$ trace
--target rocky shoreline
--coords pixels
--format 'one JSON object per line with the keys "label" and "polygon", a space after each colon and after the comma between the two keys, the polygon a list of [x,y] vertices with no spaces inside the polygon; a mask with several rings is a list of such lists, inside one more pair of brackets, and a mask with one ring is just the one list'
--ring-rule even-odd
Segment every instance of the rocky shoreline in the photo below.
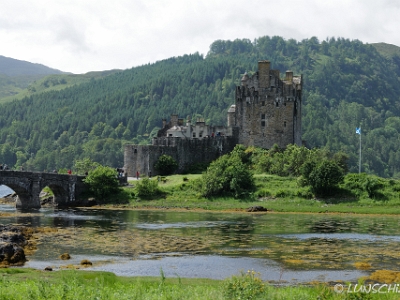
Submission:
{"label": "rocky shoreline", "polygon": [[32,235],[33,231],[29,228],[9,225],[0,225],[0,267],[15,266],[22,266],[26,261],[25,251],[24,249],[29,246],[29,240]]}

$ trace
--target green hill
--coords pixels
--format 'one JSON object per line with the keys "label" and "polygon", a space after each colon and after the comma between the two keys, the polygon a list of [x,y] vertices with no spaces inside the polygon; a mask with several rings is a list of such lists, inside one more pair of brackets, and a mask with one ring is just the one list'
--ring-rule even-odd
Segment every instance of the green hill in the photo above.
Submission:
{"label": "green hill", "polygon": [[26,97],[54,90],[57,91],[72,86],[81,84],[92,80],[101,78],[118,72],[121,70],[108,70],[110,71],[88,72],[90,73],[76,75],[76,74],[41,75],[37,75],[10,77],[3,77],[0,73],[0,103],[9,102],[13,100],[20,100]]}
{"label": "green hill", "polygon": [[303,74],[304,81],[303,108],[303,138],[309,147],[326,147],[334,151],[342,150],[350,156],[350,171],[358,171],[359,136],[355,134],[355,127],[362,126],[363,171],[381,176],[399,176],[400,166],[400,107],[398,99],[400,92],[400,60],[395,46],[383,47],[342,38],[319,41],[315,37],[301,41],[265,36],[255,40],[215,41],[206,57],[196,54],[186,55],[110,74],[67,87],[61,82],[63,78],[72,84],[72,75],[56,75],[37,80],[34,93],[19,101],[2,104],[0,108],[0,162],[37,170],[72,167],[74,160],[87,157],[106,165],[119,166],[123,164],[123,143],[147,143],[161,125],[161,119],[175,112],[181,116],[202,117],[210,124],[226,124],[226,111],[234,101],[234,92],[244,72],[251,73],[257,69],[257,60],[269,59],[273,69],[279,69],[283,73],[290,69],[296,74]]}
{"label": "green hill", "polygon": [[50,68],[43,65],[15,59],[6,57],[0,55],[0,73],[9,76],[37,75],[61,74],[65,72]]}
{"label": "green hill", "polygon": [[50,68],[40,64],[37,64],[6,57],[0,55],[0,103],[10,102],[15,99],[19,100],[32,95],[52,90],[60,90],[70,86],[76,85],[95,79],[110,75],[119,71],[120,70],[114,70],[98,72],[91,72],[81,75],[77,75]]}

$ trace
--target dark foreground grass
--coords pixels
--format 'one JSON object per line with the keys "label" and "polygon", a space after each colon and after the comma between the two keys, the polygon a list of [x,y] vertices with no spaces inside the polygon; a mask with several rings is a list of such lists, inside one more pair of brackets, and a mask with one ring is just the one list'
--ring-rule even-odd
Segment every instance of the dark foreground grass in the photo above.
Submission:
{"label": "dark foreground grass", "polygon": [[134,186],[136,182],[132,181],[130,187],[125,188],[125,193],[132,195],[127,208],[158,208],[169,209],[173,208],[182,209],[201,209],[213,211],[234,210],[242,211],[252,206],[263,206],[270,210],[277,212],[345,213],[370,214],[400,214],[400,182],[392,179],[388,180],[380,179],[383,183],[381,188],[374,196],[370,196],[366,193],[355,194],[351,191],[340,188],[332,195],[324,198],[314,196],[308,187],[300,187],[296,178],[275,176],[276,175],[259,174],[255,175],[256,191],[246,198],[238,199],[231,197],[222,197],[206,198],[201,195],[199,184],[200,175],[176,175],[164,177],[159,183],[159,187],[162,193],[152,199],[141,199],[134,196]]}
{"label": "dark foreground grass", "polygon": [[398,299],[395,293],[380,294],[352,293],[336,293],[333,288],[324,285],[308,286],[288,286],[276,287],[261,281],[254,272],[250,271],[227,279],[223,281],[204,279],[165,278],[162,269],[160,277],[119,277],[111,273],[105,272],[75,271],[68,270],[49,272],[27,269],[1,269],[0,274],[0,299],[53,299],[114,299],[118,300],[131,299],[216,299],[296,299],[300,300],[319,299]]}

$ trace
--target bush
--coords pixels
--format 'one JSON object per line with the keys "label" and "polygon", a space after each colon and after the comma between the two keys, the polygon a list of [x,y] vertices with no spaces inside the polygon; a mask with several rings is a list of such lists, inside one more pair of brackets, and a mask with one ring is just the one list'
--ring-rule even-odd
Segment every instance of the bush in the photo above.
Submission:
{"label": "bush", "polygon": [[178,167],[178,163],[172,157],[168,155],[161,155],[158,159],[154,166],[154,168],[158,171],[160,175],[164,176],[173,174]]}
{"label": "bush", "polygon": [[268,189],[263,188],[258,190],[255,193],[255,197],[261,198],[268,197],[272,195],[271,191]]}
{"label": "bush", "polygon": [[383,183],[378,177],[374,176],[367,176],[363,184],[363,186],[368,195],[369,198],[380,196],[378,190],[384,187],[384,185]]}
{"label": "bush", "polygon": [[344,182],[344,188],[348,190],[352,193],[358,197],[360,197],[363,193],[367,193],[368,197],[372,198],[380,196],[379,189],[383,188],[384,184],[381,179],[377,177],[372,175],[367,175],[366,173],[356,174],[354,173],[346,175]]}
{"label": "bush", "polygon": [[288,196],[288,195],[287,191],[283,190],[284,189],[280,189],[276,192],[275,197],[279,198],[283,198],[287,196]]}
{"label": "bush", "polygon": [[258,299],[262,294],[263,299],[267,299],[266,290],[266,286],[259,277],[259,275],[253,271],[248,271],[245,275],[242,271],[240,276],[234,276],[224,281],[224,296],[228,299]]}
{"label": "bush", "polygon": [[203,175],[203,195],[206,197],[222,195],[232,195],[237,198],[246,196],[255,189],[255,185],[253,176],[244,163],[239,155],[232,154],[228,154],[219,158],[215,161],[211,163],[207,170]]}
{"label": "bush", "polygon": [[161,192],[158,186],[158,180],[153,179],[153,180],[150,179],[146,177],[144,177],[144,178],[137,182],[135,189],[136,196],[145,199],[149,199],[153,197],[161,194]]}
{"label": "bush", "polygon": [[298,197],[299,197],[307,199],[312,199],[313,197],[313,195],[309,188],[304,188],[297,190],[295,195]]}
{"label": "bush", "polygon": [[107,198],[114,194],[118,194],[122,191],[119,186],[119,182],[117,178],[117,174],[116,170],[112,168],[99,165],[93,170],[89,172],[87,177],[83,181],[88,185],[91,192],[93,193],[97,200],[103,201]]}
{"label": "bush", "polygon": [[324,160],[318,164],[315,162],[308,162],[303,165],[302,170],[303,176],[311,187],[311,190],[316,194],[321,196],[325,196],[330,194],[333,189],[334,191],[338,184],[342,182],[344,178],[344,174],[343,169],[334,161],[328,160]]}

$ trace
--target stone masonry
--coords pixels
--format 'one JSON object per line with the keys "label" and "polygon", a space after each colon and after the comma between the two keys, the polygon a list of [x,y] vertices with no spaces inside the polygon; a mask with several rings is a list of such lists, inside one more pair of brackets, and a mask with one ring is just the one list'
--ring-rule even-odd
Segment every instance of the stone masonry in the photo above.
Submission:
{"label": "stone masonry", "polygon": [[236,100],[234,122],[234,126],[239,127],[239,143],[248,146],[252,145],[268,149],[277,144],[281,149],[290,144],[302,145],[301,132],[301,104],[302,82],[301,76],[293,76],[293,72],[287,70],[285,80],[280,80],[279,70],[270,70],[270,61],[260,61],[258,64],[259,71],[250,78],[246,72],[241,81],[241,86],[236,87]]}
{"label": "stone masonry", "polygon": [[40,193],[44,187],[48,186],[54,192],[54,205],[60,207],[77,206],[82,204],[86,199],[82,197],[88,188],[83,182],[84,176],[81,176],[62,174],[31,172],[9,171],[0,171],[0,185],[5,185],[14,190],[18,197],[16,204],[16,208],[40,208]]}

